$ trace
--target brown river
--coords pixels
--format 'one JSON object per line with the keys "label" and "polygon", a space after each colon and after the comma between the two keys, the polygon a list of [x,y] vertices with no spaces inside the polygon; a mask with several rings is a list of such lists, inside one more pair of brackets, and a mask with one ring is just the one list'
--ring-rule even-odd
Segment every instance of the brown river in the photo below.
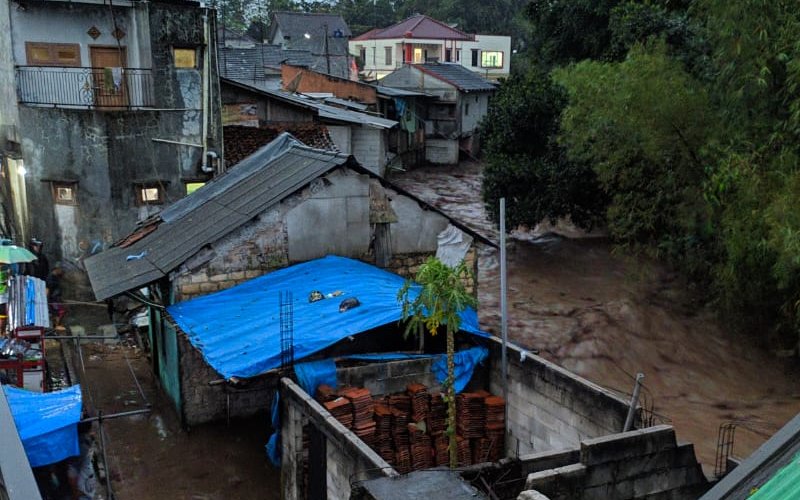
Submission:
{"label": "brown river", "polygon": [[[560,226],[555,230],[513,231],[508,244],[509,340],[528,349],[538,349],[541,355],[598,384],[623,394],[632,392],[634,375],[639,371],[645,374],[642,404],[654,412],[656,422],[673,424],[680,440],[692,442],[707,474],[713,473],[719,425],[730,422],[737,424],[734,454],[744,458],[800,410],[800,387],[795,385],[800,369],[800,361],[780,359],[758,346],[753,337],[737,335],[725,330],[715,316],[679,277],[652,261],[622,255],[605,239]],[[453,168],[426,168],[395,175],[392,180],[497,242],[499,233],[487,217],[480,198],[481,171],[478,163],[467,163]],[[483,328],[499,335],[499,263],[497,250],[484,251],[479,260],[479,315]]]}

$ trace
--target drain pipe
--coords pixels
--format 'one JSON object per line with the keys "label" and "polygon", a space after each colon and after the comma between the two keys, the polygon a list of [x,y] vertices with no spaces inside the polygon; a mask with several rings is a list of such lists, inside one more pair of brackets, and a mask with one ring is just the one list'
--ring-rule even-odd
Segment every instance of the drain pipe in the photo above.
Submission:
{"label": "drain pipe", "polygon": [[644,378],[644,374],[640,372],[636,374],[635,383],[631,399],[629,408],[623,430],[624,433],[631,430],[636,409],[638,405],[638,401],[640,393],[642,382]]}

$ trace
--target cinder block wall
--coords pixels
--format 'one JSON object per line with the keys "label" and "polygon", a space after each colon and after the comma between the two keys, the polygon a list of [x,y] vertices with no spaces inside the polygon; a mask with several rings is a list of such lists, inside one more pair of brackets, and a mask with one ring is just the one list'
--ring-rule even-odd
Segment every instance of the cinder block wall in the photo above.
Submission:
{"label": "cinder block wall", "polygon": [[365,387],[370,390],[373,397],[392,393],[405,391],[409,383],[420,383],[426,385],[431,390],[441,389],[431,370],[432,358],[422,359],[406,360],[382,363],[374,363],[363,366],[343,368],[337,369],[337,380],[339,384],[357,387]]}
{"label": "cinder block wall", "polygon": [[[526,454],[551,450],[560,450],[577,447],[582,440],[620,432],[623,428],[629,404],[606,390],[540,357],[509,344],[508,351],[508,422],[509,437],[506,441],[507,455]],[[490,342],[490,392],[502,395],[501,341],[494,337]]]}
{"label": "cinder block wall", "polygon": [[[523,458],[524,467],[538,470],[528,475],[525,490],[534,490],[545,495],[551,500],[631,499],[644,498],[696,499],[708,489],[708,483],[696,458],[693,445],[677,443],[673,427],[663,425],[624,433],[620,433],[582,441],[579,449],[567,454],[552,456],[545,455]],[[580,460],[565,465],[558,463],[560,458],[576,458],[577,454]],[[520,499],[533,497],[523,492]]]}
{"label": "cinder block wall", "polygon": [[221,379],[221,375],[209,366],[199,351],[192,346],[184,333],[178,333],[182,406],[184,423],[190,426],[213,421],[224,420],[228,417],[245,417],[269,411],[278,383],[278,375],[268,375],[248,380],[246,385],[239,387],[229,386],[225,384],[209,385],[209,382]]}
{"label": "cinder block wall", "polygon": [[[287,500],[297,500],[304,498],[301,478],[303,473],[302,427],[307,423],[315,427],[324,435],[326,451],[325,464],[325,475],[327,499],[346,500],[351,497],[350,481],[367,479],[383,476],[396,476],[397,472],[353,433],[334,418],[317,402],[289,379],[282,379],[281,384],[282,414],[281,429],[281,454],[282,458],[281,477],[282,499]],[[316,479],[309,477],[308,482],[312,483]]]}

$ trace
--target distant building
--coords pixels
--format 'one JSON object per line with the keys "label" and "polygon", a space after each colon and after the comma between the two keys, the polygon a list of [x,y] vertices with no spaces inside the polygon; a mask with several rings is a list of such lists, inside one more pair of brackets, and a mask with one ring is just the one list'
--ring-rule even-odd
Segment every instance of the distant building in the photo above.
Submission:
{"label": "distant building", "polygon": [[428,94],[434,97],[427,105],[427,112],[424,119],[425,127],[425,159],[431,163],[440,164],[454,164],[458,162],[460,150],[472,155],[478,155],[478,125],[487,112],[489,99],[496,89],[493,83],[455,63],[408,64],[384,77],[381,83],[390,87],[409,90]]}
{"label": "distant building", "polygon": [[[0,0],[0,160],[3,170],[2,202],[5,209],[2,231],[21,242],[34,235],[44,240],[49,259],[62,261],[70,281],[82,282],[82,260],[115,241],[139,221],[186,195],[190,185],[208,180],[221,165],[222,136],[214,11],[191,1],[173,0],[106,4],[92,0],[33,2],[12,2]],[[81,289],[70,286],[71,293]]]}
{"label": "distant building", "polygon": [[360,61],[361,75],[367,79],[381,79],[404,64],[420,64],[430,62],[443,62],[456,63],[489,79],[495,79],[510,75],[511,40],[509,36],[502,36],[470,34],[424,15],[418,14],[391,26],[381,29],[374,29],[354,38],[350,42],[350,53]]}
{"label": "distant building", "polygon": [[352,34],[347,24],[340,15],[334,14],[287,12],[276,12],[271,15],[266,42],[273,45],[279,45],[286,49],[305,50],[310,51],[312,58],[311,69],[343,78],[351,78],[351,59],[348,48],[348,42]]}

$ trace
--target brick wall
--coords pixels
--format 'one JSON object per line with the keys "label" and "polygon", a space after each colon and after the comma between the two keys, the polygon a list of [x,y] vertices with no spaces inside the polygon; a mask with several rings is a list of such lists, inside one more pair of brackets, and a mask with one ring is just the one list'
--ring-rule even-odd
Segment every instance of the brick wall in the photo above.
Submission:
{"label": "brick wall", "polygon": [[364,104],[371,105],[377,104],[377,93],[375,89],[368,85],[299,67],[287,65],[281,65],[281,77],[284,89],[291,85],[293,91],[303,93],[310,92],[331,93],[337,97],[343,99],[358,101]]}
{"label": "brick wall", "polygon": [[[708,483],[697,460],[692,444],[678,444],[672,427],[663,425],[624,433],[620,433],[582,441],[578,449],[568,456],[574,458],[577,454],[580,459],[568,464],[560,464],[551,457],[545,456],[523,458],[524,467],[536,470],[527,476],[525,490],[533,490],[545,495],[551,500],[584,500],[612,498],[621,499],[648,498],[690,499],[699,498],[708,488]],[[524,490],[519,499],[534,498],[533,493]],[[568,457],[562,454],[558,458]]]}
{"label": "brick wall", "polygon": [[[525,352],[513,345],[508,346],[508,422],[509,438],[506,443],[508,455],[525,454],[550,450],[559,450],[577,447],[582,440],[620,432],[624,424],[629,404],[606,390],[538,356]],[[490,393],[502,394],[501,342],[496,337],[490,340]]]}
{"label": "brick wall", "polygon": [[178,333],[178,343],[180,366],[182,408],[184,423],[191,426],[206,422],[224,420],[228,417],[240,417],[249,416],[270,410],[273,396],[277,387],[278,375],[268,375],[247,380],[246,385],[232,386],[225,384],[210,385],[208,383],[222,378],[215,370],[208,365],[200,352],[191,345],[185,334]]}

